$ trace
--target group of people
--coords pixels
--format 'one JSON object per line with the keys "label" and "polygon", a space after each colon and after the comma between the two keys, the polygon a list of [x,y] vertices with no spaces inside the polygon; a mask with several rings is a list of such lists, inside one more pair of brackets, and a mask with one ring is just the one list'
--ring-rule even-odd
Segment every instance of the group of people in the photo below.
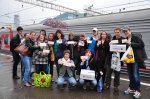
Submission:
{"label": "group of people", "polygon": [[[137,35],[132,33],[129,27],[122,27],[124,28],[116,27],[114,30],[114,35],[113,37],[105,31],[99,32],[97,28],[92,28],[92,35],[88,36],[84,33],[79,34],[79,38],[78,39],[74,33],[69,33],[67,40],[65,36],[61,30],[57,30],[55,33],[51,33],[47,35],[45,30],[41,30],[38,34],[34,32],[28,33],[23,34],[23,28],[18,26],[16,36],[11,40],[10,45],[10,49],[12,53],[13,57],[13,79],[17,79],[21,78],[17,75],[17,66],[21,59],[22,67],[22,72],[23,78],[22,80],[25,86],[31,86],[30,81],[31,75],[31,68],[33,64],[35,67],[35,72],[39,74],[42,70],[46,73],[50,73],[53,78],[53,67],[56,63],[57,77],[57,83],[59,88],[63,88],[64,81],[68,81],[70,86],[71,87],[75,87],[78,81],[81,86],[86,90],[89,82],[91,90],[92,89],[96,88],[98,80],[102,78],[103,89],[109,89],[111,85],[111,76],[114,71],[114,90],[118,91],[118,88],[120,84],[120,71],[116,71],[111,68],[111,61],[112,53],[116,53],[110,51],[110,45],[113,44],[112,40],[116,40],[119,42],[116,44],[126,44],[127,47],[132,46],[135,58],[135,63],[131,63],[127,64],[127,69],[130,81],[129,86],[124,92],[125,94],[134,93],[133,96],[138,99],[141,96],[140,91],[140,86],[139,69],[142,63],[147,57],[144,48],[144,43],[141,38]],[[81,78],[77,79],[76,76],[81,74],[82,69],[87,70],[91,70],[95,72],[95,78],[92,80],[88,80]],[[28,55],[22,55],[17,53],[14,49],[21,44],[23,44],[29,48]],[[121,57],[124,53],[119,52]],[[125,36],[121,36],[122,31]],[[122,42],[125,38],[126,42]],[[123,65],[122,61],[121,63],[122,67]]]}

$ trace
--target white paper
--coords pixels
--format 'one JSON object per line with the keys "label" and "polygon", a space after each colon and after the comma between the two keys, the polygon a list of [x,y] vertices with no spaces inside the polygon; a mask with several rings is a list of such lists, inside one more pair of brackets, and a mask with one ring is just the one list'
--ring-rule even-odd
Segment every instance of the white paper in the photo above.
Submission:
{"label": "white paper", "polygon": [[67,44],[74,44],[76,42],[72,41],[68,41]]}
{"label": "white paper", "polygon": [[119,42],[117,41],[119,40],[112,40],[111,43],[115,43],[114,44]]}
{"label": "white paper", "polygon": [[48,44],[53,45],[54,45],[54,42],[52,41],[48,41]]}
{"label": "white paper", "polygon": [[122,43],[126,43],[127,41],[127,39],[122,39]]}
{"label": "white paper", "polygon": [[40,43],[39,46],[44,47],[46,46],[46,43]]}
{"label": "white paper", "polygon": [[92,70],[81,69],[80,77],[81,79],[90,80],[94,80],[95,78],[95,72],[96,71]]}
{"label": "white paper", "polygon": [[78,45],[80,46],[84,46],[84,43],[79,42]]}
{"label": "white paper", "polygon": [[121,69],[120,55],[120,53],[114,53],[112,54],[111,65],[111,69],[118,71],[122,70]]}
{"label": "white paper", "polygon": [[43,53],[50,53],[50,50],[43,50]]}
{"label": "white paper", "polygon": [[93,42],[91,40],[87,40],[87,44],[88,42],[89,44]]}
{"label": "white paper", "polygon": [[126,45],[122,45],[116,44],[118,45],[114,44],[116,45],[110,45],[110,51],[117,52],[126,52]]}
{"label": "white paper", "polygon": [[57,40],[57,43],[61,44],[62,42],[62,40],[60,41],[61,40]]}
{"label": "white paper", "polygon": [[81,59],[87,60],[88,58],[88,56],[80,56]]}

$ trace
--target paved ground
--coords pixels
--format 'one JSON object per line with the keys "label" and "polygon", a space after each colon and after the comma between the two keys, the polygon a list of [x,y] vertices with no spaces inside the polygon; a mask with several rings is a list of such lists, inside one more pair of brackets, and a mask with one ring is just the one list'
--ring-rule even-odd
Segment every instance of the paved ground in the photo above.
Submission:
{"label": "paved ground", "polygon": [[[66,87],[63,91],[61,88],[61,90],[57,88],[55,83],[53,83],[51,88],[42,88],[30,87],[30,88],[25,87],[21,84],[21,80],[13,80],[12,77],[12,58],[8,56],[4,55],[0,55],[0,99],[133,99],[132,96],[133,95],[125,95],[123,94],[123,90],[127,88],[128,84],[128,81],[121,81],[121,84],[119,88],[119,92],[114,92],[113,88],[112,86],[110,90],[105,90],[101,93],[97,93],[96,91],[90,90],[83,90],[80,88],[68,89],[66,85]],[[142,85],[142,97],[139,99],[150,99],[150,86],[148,86]],[[142,82],[144,82],[150,85],[150,79],[142,79]],[[18,73],[20,74],[20,67],[19,65]],[[127,76],[123,75],[122,75],[123,78]]]}

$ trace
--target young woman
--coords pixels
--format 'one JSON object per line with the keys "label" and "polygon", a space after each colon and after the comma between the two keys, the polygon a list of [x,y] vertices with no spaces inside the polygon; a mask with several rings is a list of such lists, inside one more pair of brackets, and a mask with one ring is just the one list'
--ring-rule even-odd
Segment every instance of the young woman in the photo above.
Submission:
{"label": "young woman", "polygon": [[95,48],[96,52],[96,57],[97,55],[96,59],[97,63],[96,61],[97,65],[97,70],[98,74],[97,79],[98,81],[102,76],[103,85],[105,81],[106,69],[105,67],[106,59],[109,53],[109,44],[110,40],[108,38],[108,34],[106,32],[102,32],[101,34],[100,32],[100,37],[99,38],[96,42]]}
{"label": "young woman", "polygon": [[54,51],[54,33],[50,33],[48,36],[48,43],[47,41],[49,48],[50,52],[48,56],[50,68],[50,73],[52,76],[53,78],[53,67],[55,58]]}
{"label": "young woman", "polygon": [[79,56],[85,55],[85,51],[88,47],[87,46],[87,41],[85,39],[85,35],[86,34],[82,33],[81,32],[78,44],[78,50]]}
{"label": "young woman", "polygon": [[70,51],[69,50],[65,50],[64,53],[64,54],[63,58],[61,58],[58,60],[58,64],[60,68],[60,70],[57,83],[59,87],[63,87],[64,82],[66,79],[73,88],[76,84],[77,83],[74,77],[74,71],[75,65],[73,61],[73,60],[70,59]]}
{"label": "young woman", "polygon": [[76,68],[77,70],[80,60],[80,58],[78,53],[78,49],[77,42],[78,42],[74,37],[74,33],[69,33],[69,37],[66,43],[66,47],[69,51],[70,49],[70,56],[73,61],[74,61]]}
{"label": "young woman", "polygon": [[62,31],[61,30],[57,30],[55,34],[55,41],[54,46],[55,60],[57,68],[57,73],[59,76],[59,69],[58,64],[58,60],[63,57],[63,53],[66,48],[65,42],[66,44],[66,38],[65,40],[64,35]]}
{"label": "young woman", "polygon": [[28,33],[24,34],[24,38],[25,36],[24,41],[23,39],[21,43],[28,47],[29,49],[28,50],[28,54],[26,55],[19,55],[21,56],[21,60],[23,65],[23,81],[24,85],[28,87],[32,85],[29,84],[30,80],[30,74],[32,63],[32,58],[33,50],[35,49],[39,49],[39,47],[35,47],[32,45],[35,45],[31,42],[30,35],[31,34]]}
{"label": "young woman", "polygon": [[[80,59],[82,60],[80,64],[81,69],[94,70],[96,75],[96,65],[91,52],[88,48],[85,52],[85,56],[87,56],[87,59]],[[93,89],[97,84],[97,82],[96,77],[94,80],[85,80],[80,78],[79,81],[79,82],[83,87],[83,89],[86,89],[86,82],[89,81],[91,84],[91,89]]]}
{"label": "young woman", "polygon": [[41,34],[40,36],[39,34],[39,39],[35,44],[35,46],[40,46],[40,49],[38,49],[34,51],[33,60],[33,64],[35,65],[35,69],[37,73],[41,73],[39,72],[44,71],[46,73],[48,73],[48,57],[49,51],[48,53],[49,49],[47,43],[45,41],[45,36]]}

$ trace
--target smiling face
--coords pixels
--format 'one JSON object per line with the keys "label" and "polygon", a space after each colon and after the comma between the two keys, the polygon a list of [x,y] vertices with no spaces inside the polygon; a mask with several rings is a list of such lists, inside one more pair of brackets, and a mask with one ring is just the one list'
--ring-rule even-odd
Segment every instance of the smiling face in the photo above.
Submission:
{"label": "smiling face", "polygon": [[129,30],[122,30],[122,31],[125,35],[126,37],[130,37],[131,35],[131,31]]}
{"label": "smiling face", "polygon": [[121,31],[119,30],[114,30],[114,31],[116,38],[119,38],[121,35]]}
{"label": "smiling face", "polygon": [[102,32],[101,37],[102,39],[106,39],[107,35],[106,32]]}
{"label": "smiling face", "polygon": [[29,35],[31,35],[31,39],[34,40],[36,39],[36,34],[37,33],[33,32]]}
{"label": "smiling face", "polygon": [[44,41],[45,38],[44,35],[40,35],[39,39],[40,41]]}
{"label": "smiling face", "polygon": [[30,39],[30,34],[28,32],[25,36],[25,39],[28,40]]}
{"label": "smiling face", "polygon": [[49,34],[49,39],[52,40],[53,40],[54,36],[53,34]]}
{"label": "smiling face", "polygon": [[60,39],[61,39],[61,33],[58,32],[57,34],[57,38]]}
{"label": "smiling face", "polygon": [[97,35],[97,31],[95,30],[92,31],[93,36],[96,36]]}
{"label": "smiling face", "polygon": [[64,59],[67,60],[69,59],[70,55],[69,53],[65,53],[64,55]]}

